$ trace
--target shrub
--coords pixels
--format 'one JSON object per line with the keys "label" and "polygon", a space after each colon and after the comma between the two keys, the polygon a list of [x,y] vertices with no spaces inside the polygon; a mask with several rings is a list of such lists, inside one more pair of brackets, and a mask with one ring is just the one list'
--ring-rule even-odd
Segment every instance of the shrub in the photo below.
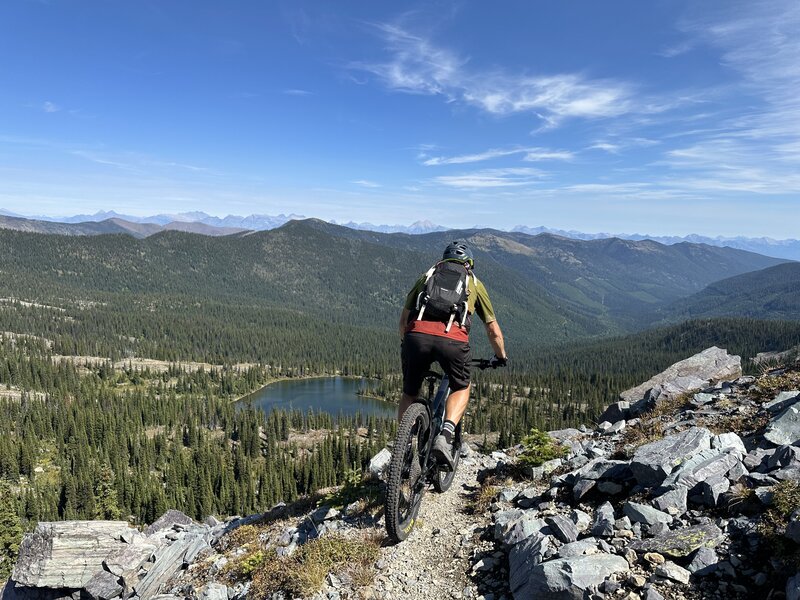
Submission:
{"label": "shrub", "polygon": [[523,449],[519,456],[519,462],[526,466],[539,466],[543,463],[550,460],[566,456],[567,450],[564,446],[557,442],[547,433],[534,428],[521,441]]}
{"label": "shrub", "polygon": [[343,483],[339,488],[325,495],[318,501],[318,505],[327,505],[340,510],[355,501],[359,501],[361,505],[359,512],[368,511],[383,505],[382,489],[380,483],[376,481],[365,479],[361,471],[356,469],[346,471]]}

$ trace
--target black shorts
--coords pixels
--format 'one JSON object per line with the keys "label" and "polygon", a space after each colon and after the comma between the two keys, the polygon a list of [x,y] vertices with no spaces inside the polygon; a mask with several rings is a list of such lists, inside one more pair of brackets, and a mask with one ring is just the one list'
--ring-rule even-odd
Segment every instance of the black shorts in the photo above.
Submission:
{"label": "black shorts", "polygon": [[417,396],[426,373],[434,361],[439,363],[444,372],[448,376],[450,391],[458,391],[467,387],[470,382],[470,371],[469,364],[471,357],[471,349],[469,343],[438,336],[415,332],[404,335],[401,354],[403,374],[403,392],[409,395]]}

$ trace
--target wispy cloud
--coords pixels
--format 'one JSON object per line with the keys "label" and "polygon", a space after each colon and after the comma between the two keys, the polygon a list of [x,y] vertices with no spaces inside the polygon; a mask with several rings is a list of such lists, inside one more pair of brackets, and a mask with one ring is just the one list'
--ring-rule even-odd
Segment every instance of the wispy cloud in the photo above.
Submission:
{"label": "wispy cloud", "polygon": [[554,161],[570,161],[574,159],[575,155],[573,152],[565,150],[550,150],[543,148],[530,148],[526,153],[523,160],[527,162]]}
{"label": "wispy cloud", "polygon": [[613,154],[617,154],[621,149],[621,145],[603,141],[598,141],[588,147],[590,149],[595,149],[604,151]]}
{"label": "wispy cloud", "polygon": [[427,38],[412,33],[397,25],[379,24],[375,26],[385,40],[390,54],[389,60],[384,62],[359,62],[351,64],[351,68],[368,72],[376,76],[389,88],[400,92],[442,96],[447,102],[464,102],[495,115],[527,113],[538,117],[545,128],[551,128],[570,118],[592,119],[618,116],[635,109],[634,88],[630,83],[607,79],[593,79],[574,73],[535,76],[501,71],[488,71],[472,68],[467,60],[451,50],[438,46]]}
{"label": "wispy cloud", "polygon": [[308,96],[313,95],[313,92],[307,90],[294,88],[284,89],[282,92],[283,94],[293,96]]}
{"label": "wispy cloud", "polygon": [[423,152],[420,156],[423,165],[428,166],[432,166],[473,163],[520,154],[525,154],[523,160],[530,162],[553,160],[570,160],[575,157],[572,152],[561,150],[551,150],[544,148],[510,148],[508,149],[491,149],[480,153],[460,155],[446,157],[442,156],[432,157],[427,157]]}
{"label": "wispy cloud", "polygon": [[351,183],[367,188],[378,188],[383,187],[378,183],[373,181],[361,179],[359,180],[355,180],[351,182]]}
{"label": "wispy cloud", "polygon": [[731,91],[742,106],[741,98],[747,98],[747,104],[734,115],[720,120],[713,129],[702,131],[683,147],[674,148],[665,154],[664,163],[676,171],[691,171],[683,180],[684,185],[697,189],[751,192],[766,194],[797,193],[800,189],[800,180],[797,169],[800,164],[800,42],[800,5],[794,0],[777,0],[765,11],[763,5],[740,0],[681,24],[684,30],[695,39],[720,50],[722,63],[741,77],[738,88]]}
{"label": "wispy cloud", "polygon": [[661,141],[643,137],[615,137],[608,140],[598,140],[589,145],[586,149],[593,150],[601,150],[611,154],[618,154],[625,150],[633,148],[644,148],[659,145]]}
{"label": "wispy cloud", "polygon": [[41,107],[42,111],[46,113],[55,113],[61,111],[61,107],[50,101],[45,101]]}
{"label": "wispy cloud", "polygon": [[663,48],[658,54],[665,58],[673,58],[689,52],[694,49],[695,43],[691,41],[683,41],[676,44]]}
{"label": "wispy cloud", "polygon": [[455,188],[468,189],[495,188],[528,186],[537,183],[544,177],[544,173],[536,169],[530,168],[504,168],[502,169],[485,169],[469,173],[436,177],[433,181],[439,184]]}

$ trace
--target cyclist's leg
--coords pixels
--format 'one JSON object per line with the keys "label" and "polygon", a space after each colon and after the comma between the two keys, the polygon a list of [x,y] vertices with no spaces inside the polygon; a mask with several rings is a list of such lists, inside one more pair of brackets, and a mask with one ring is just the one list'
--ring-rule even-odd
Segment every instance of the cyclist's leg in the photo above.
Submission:
{"label": "cyclist's leg", "polygon": [[442,368],[448,376],[451,392],[447,400],[445,408],[445,420],[450,420],[455,426],[459,423],[468,405],[470,390],[470,369],[469,364],[471,357],[471,350],[469,343],[452,340],[446,340],[446,342],[439,345],[439,350],[437,358]]}
{"label": "cyclist's leg", "polygon": [[447,400],[445,408],[445,420],[449,420],[456,425],[459,423],[468,405],[470,390],[470,384],[465,388],[451,393]]}
{"label": "cyclist's leg", "polygon": [[433,360],[431,353],[431,344],[428,335],[419,333],[409,333],[404,336],[401,352],[403,376],[403,392],[398,410],[398,423],[407,409],[418,397],[425,373],[428,371]]}

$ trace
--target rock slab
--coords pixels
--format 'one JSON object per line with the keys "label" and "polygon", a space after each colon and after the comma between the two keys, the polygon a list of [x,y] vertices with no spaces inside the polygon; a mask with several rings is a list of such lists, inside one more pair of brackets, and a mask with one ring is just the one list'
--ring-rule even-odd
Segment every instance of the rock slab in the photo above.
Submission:
{"label": "rock slab", "polygon": [[531,599],[544,600],[583,600],[589,588],[599,585],[614,573],[625,572],[629,570],[628,562],[620,556],[605,554],[579,556],[553,560],[537,565],[531,569],[526,582],[512,591],[515,600]]}
{"label": "rock slab", "polygon": [[137,533],[125,521],[64,521],[64,522],[40,522],[33,533],[26,534],[21,545],[18,559],[11,578],[21,586],[57,589],[63,588],[74,589],[84,588],[96,572],[102,570],[103,560],[124,545],[120,538]]}

